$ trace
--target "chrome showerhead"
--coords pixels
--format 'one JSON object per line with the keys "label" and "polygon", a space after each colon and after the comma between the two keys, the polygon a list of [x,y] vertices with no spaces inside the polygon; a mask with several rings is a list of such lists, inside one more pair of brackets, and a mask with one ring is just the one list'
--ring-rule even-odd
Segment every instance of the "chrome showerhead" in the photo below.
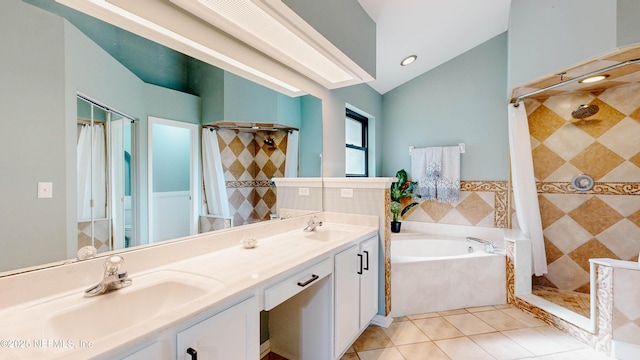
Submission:
{"label": "chrome showerhead", "polygon": [[268,138],[263,140],[264,144],[270,146],[270,147],[274,147],[275,145],[275,139],[274,139],[269,136]]}
{"label": "chrome showerhead", "polygon": [[595,115],[599,110],[599,107],[596,105],[588,105],[582,104],[584,105],[581,105],[575,110],[571,113],[571,116],[576,119],[584,119],[591,116]]}

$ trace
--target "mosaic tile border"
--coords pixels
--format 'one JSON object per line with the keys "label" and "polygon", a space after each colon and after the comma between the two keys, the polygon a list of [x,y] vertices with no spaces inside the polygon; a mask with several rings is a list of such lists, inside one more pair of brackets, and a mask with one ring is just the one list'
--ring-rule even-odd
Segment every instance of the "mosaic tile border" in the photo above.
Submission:
{"label": "mosaic tile border", "polygon": [[461,191],[481,191],[485,192],[492,191],[490,192],[508,191],[508,181],[461,181]]}
{"label": "mosaic tile border", "polygon": [[242,181],[226,181],[225,184],[226,188],[243,188],[266,187],[272,187],[269,180],[246,180]]}
{"label": "mosaic tile border", "polygon": [[596,277],[596,315],[597,323],[596,336],[594,340],[594,349],[610,354],[612,349],[611,347],[613,339],[613,268],[600,265],[595,265]]}
{"label": "mosaic tile border", "polygon": [[577,191],[571,186],[569,182],[536,182],[537,192],[543,194],[585,194],[608,195],[640,195],[640,182],[595,182],[593,188],[588,191]]}
{"label": "mosaic tile border", "polygon": [[385,316],[388,316],[391,312],[391,261],[390,257],[391,235],[391,229],[390,225],[392,218],[390,209],[391,197],[390,189],[386,188],[384,192],[384,213],[385,215],[383,239],[384,256],[385,278],[384,280],[385,284]]}

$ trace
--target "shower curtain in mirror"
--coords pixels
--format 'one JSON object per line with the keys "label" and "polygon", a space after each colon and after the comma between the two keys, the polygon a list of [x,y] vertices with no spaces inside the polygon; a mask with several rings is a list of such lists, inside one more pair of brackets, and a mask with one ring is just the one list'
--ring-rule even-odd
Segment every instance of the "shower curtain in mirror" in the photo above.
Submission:
{"label": "shower curtain in mirror", "polygon": [[532,252],[532,271],[537,277],[547,272],[547,265],[539,205],[533,165],[531,143],[527,115],[524,103],[520,103],[517,107],[509,103],[508,117],[509,125],[509,141],[512,181],[516,214],[519,226],[524,235],[531,240]]}
{"label": "shower curtain in mirror", "polygon": [[[100,124],[93,125],[83,125],[80,131],[77,147],[77,185],[78,190],[77,203],[77,217],[79,221],[86,220],[106,218],[106,158],[104,125]],[[91,205],[93,199],[93,208]]]}
{"label": "shower curtain in mirror", "polygon": [[288,134],[285,165],[284,177],[298,177],[298,164],[299,152],[298,148],[299,140],[299,131],[293,130]]}
{"label": "shower curtain in mirror", "polygon": [[213,129],[207,128],[202,128],[202,145],[203,177],[205,194],[208,214],[213,215],[228,217],[230,216],[226,187],[217,135]]}

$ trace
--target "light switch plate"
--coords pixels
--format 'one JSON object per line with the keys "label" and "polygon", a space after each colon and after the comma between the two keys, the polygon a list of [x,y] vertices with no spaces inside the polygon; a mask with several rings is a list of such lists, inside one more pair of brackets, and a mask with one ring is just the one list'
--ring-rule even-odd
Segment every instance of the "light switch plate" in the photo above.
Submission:
{"label": "light switch plate", "polygon": [[346,188],[342,188],[340,194],[342,198],[353,198],[354,195],[353,190],[354,189],[349,188],[345,189]]}
{"label": "light switch plate", "polygon": [[310,191],[309,188],[299,188],[299,195],[302,196],[308,196],[310,195]]}
{"label": "light switch plate", "polygon": [[38,182],[38,198],[52,198],[53,196],[53,186],[52,182]]}

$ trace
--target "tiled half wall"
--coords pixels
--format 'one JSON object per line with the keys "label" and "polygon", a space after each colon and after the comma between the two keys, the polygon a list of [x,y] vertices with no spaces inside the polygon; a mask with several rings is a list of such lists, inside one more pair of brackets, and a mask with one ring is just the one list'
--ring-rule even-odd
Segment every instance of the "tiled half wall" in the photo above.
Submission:
{"label": "tiled half wall", "polygon": [[[258,131],[254,133],[222,129],[216,131],[218,138],[231,215],[235,226],[257,222],[269,219],[271,213],[276,213],[276,188],[269,183],[270,177],[283,177],[285,168],[288,133],[284,132],[276,132]],[[263,141],[270,138],[274,140],[273,146],[267,144]]]}
{"label": "tiled half wall", "polygon": [[507,182],[497,181],[461,181],[461,190],[460,201],[455,204],[441,203],[433,201],[424,201],[412,209],[405,215],[404,220],[433,223],[463,225],[497,228],[508,228],[508,216]]}
{"label": "tiled half wall", "polygon": [[[538,185],[539,200],[549,272],[542,277],[534,277],[534,284],[556,287],[562,289],[589,293],[589,258],[608,258],[637,261],[640,244],[640,83],[616,86],[600,92],[575,92],[532,100],[524,100],[528,115],[535,175]],[[570,180],[577,174],[586,174],[592,176],[596,184],[591,191],[579,192],[570,187]],[[579,121],[571,117],[571,112],[582,104],[595,104],[600,108],[599,113]]]}

